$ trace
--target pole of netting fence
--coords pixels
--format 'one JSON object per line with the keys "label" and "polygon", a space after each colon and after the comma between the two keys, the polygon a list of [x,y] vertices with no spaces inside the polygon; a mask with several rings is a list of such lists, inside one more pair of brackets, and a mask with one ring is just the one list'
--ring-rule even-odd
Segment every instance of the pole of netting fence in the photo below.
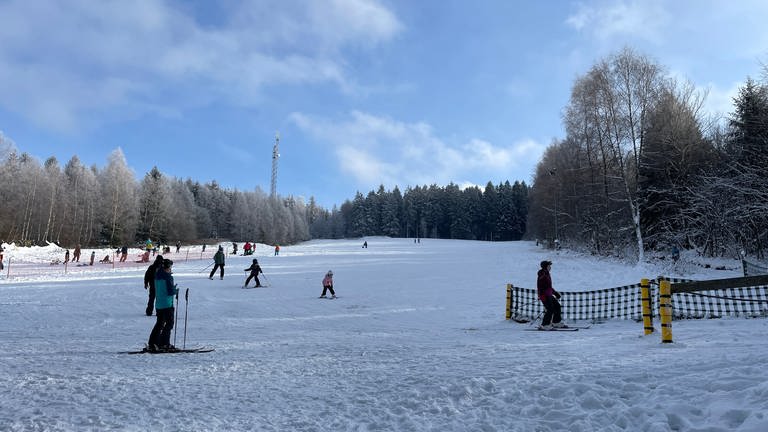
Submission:
{"label": "pole of netting fence", "polygon": [[510,320],[511,318],[511,312],[512,290],[512,284],[507,284],[506,287],[506,320]]}
{"label": "pole of netting fence", "polygon": [[652,319],[652,307],[651,296],[650,283],[649,279],[641,279],[641,296],[642,312],[644,328],[644,334],[648,335],[654,332],[654,329]]}
{"label": "pole of netting fence", "polygon": [[667,280],[661,280],[659,286],[659,312],[661,324],[662,343],[672,343],[672,315],[671,292],[671,283]]}

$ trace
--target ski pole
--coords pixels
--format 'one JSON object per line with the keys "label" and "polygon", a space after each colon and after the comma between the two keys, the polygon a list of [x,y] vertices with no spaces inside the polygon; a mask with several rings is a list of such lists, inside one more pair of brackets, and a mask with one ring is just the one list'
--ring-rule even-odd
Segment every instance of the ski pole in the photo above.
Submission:
{"label": "ski pole", "polygon": [[175,346],[176,342],[177,327],[178,319],[178,289],[175,296],[176,302],[176,307],[174,311],[175,318],[174,331],[173,345]]}
{"label": "ski pole", "polygon": [[266,276],[263,272],[261,273],[267,283],[267,286],[271,286],[271,282]]}
{"label": "ski pole", "polygon": [[198,272],[203,272],[212,266],[215,263],[212,263],[210,264]]}
{"label": "ski pole", "polygon": [[184,333],[182,349],[186,348],[185,347],[187,330],[187,322],[188,308],[188,304],[189,288],[187,288],[185,294],[185,308]]}

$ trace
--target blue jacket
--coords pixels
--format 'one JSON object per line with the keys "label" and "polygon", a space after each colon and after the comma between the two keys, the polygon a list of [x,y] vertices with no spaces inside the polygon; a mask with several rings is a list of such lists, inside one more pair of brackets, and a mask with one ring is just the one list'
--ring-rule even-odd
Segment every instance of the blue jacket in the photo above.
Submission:
{"label": "blue jacket", "polygon": [[155,292],[156,290],[155,305],[156,310],[171,308],[174,306],[174,298],[178,291],[174,282],[173,276],[162,267],[157,270],[155,277]]}

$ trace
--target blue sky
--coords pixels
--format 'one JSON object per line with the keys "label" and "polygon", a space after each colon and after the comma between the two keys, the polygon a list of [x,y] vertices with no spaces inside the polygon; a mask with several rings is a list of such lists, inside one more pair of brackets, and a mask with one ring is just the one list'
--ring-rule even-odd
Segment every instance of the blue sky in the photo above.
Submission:
{"label": "blue sky", "polygon": [[0,131],[20,149],[42,160],[54,155],[62,166],[75,154],[87,165],[105,166],[108,154],[120,146],[139,180],[155,165],[165,174],[245,190],[270,190],[271,156],[276,131],[281,137],[277,193],[314,198],[327,208],[375,188],[453,182],[460,185],[519,180],[530,182],[536,162],[552,139],[564,137],[561,116],[575,78],[583,74],[598,60],[627,45],[665,66],[670,75],[689,80],[709,93],[706,108],[709,113],[730,113],[732,96],[748,76],[761,79],[762,63],[768,63],[768,2],[696,0],[591,1],[439,0],[226,0],[186,1],[0,0]]}

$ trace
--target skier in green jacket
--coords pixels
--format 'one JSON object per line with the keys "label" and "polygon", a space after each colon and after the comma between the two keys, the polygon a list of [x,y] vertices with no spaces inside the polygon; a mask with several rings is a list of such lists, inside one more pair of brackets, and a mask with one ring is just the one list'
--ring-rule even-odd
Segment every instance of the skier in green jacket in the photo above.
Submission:
{"label": "skier in green jacket", "polygon": [[213,279],[213,275],[215,274],[216,270],[220,268],[220,278],[222,281],[224,276],[225,256],[222,246],[219,246],[218,250],[214,256],[214,261],[215,265],[209,275],[209,279]]}

